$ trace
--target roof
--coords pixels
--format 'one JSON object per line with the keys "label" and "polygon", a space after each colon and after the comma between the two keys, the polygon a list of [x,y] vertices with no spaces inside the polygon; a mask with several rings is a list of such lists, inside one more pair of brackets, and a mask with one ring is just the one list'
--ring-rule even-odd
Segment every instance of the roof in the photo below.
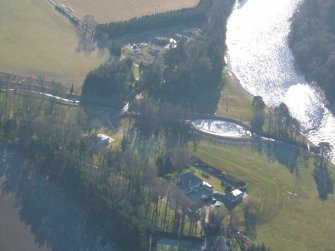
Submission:
{"label": "roof", "polygon": [[206,186],[210,188],[213,188],[213,186],[205,181],[204,182],[203,180],[202,185]]}
{"label": "roof", "polygon": [[242,194],[243,192],[238,189],[236,189],[231,192],[234,197],[236,197]]}
{"label": "roof", "polygon": [[97,138],[98,137],[100,141],[105,141],[109,143],[110,143],[114,141],[114,139],[109,136],[105,134],[99,133],[101,134],[97,134]]}
{"label": "roof", "polygon": [[182,174],[178,177],[180,178],[182,183],[191,187],[198,185],[203,183],[203,181],[192,173],[190,172],[186,172]]}

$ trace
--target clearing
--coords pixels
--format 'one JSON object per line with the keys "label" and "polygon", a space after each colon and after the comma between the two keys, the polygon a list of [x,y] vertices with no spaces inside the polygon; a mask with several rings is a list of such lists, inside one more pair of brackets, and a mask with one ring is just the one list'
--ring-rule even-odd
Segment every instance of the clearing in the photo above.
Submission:
{"label": "clearing", "polygon": [[[257,212],[257,242],[264,243],[272,250],[292,250],[293,246],[295,251],[320,250],[333,250],[335,243],[335,239],[333,238],[335,217],[335,196],[331,195],[324,201],[320,200],[314,179],[312,175],[313,169],[313,161],[311,157],[308,161],[300,155],[296,155],[296,168],[293,173],[284,165],[279,162],[284,160],[278,156],[270,156],[249,146],[237,146],[215,145],[205,142],[201,142],[192,154],[204,161],[218,168],[226,171],[235,177],[247,181],[249,198],[253,200],[254,205]],[[292,157],[289,150],[282,149],[284,153],[284,157]],[[334,178],[334,171],[331,166],[329,170]]]}
{"label": "clearing", "polygon": [[87,55],[77,51],[79,41],[76,34],[76,30],[66,18],[53,9],[53,6],[46,1],[36,0],[23,1],[21,0],[0,0],[0,71],[16,74],[41,78],[48,77],[63,80],[80,84],[88,72],[104,61],[104,58],[98,56],[97,52]]}
{"label": "clearing", "polygon": [[188,7],[192,7],[196,5],[200,0],[172,0],[168,1],[162,0],[93,0],[95,1],[87,0],[54,0],[57,4],[61,5],[65,5],[73,10],[73,14],[80,19],[86,15],[93,15],[98,23],[104,23],[114,21],[128,20],[129,19],[145,15],[160,13],[179,9]]}

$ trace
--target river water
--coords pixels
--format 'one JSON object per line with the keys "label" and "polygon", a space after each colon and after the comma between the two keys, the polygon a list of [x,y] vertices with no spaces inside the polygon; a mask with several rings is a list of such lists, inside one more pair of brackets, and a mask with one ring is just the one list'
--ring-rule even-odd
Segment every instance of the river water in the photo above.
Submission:
{"label": "river water", "polygon": [[283,102],[287,105],[292,115],[301,123],[302,131],[310,141],[316,144],[322,141],[328,142],[333,146],[334,152],[334,157],[333,162],[335,162],[335,118],[326,107],[323,96],[316,88],[306,82],[304,76],[297,73],[294,67],[294,61],[293,56],[288,46],[287,38],[290,28],[290,19],[301,0],[245,0],[241,3],[237,3],[233,12],[228,21],[227,26],[228,66],[236,75],[240,80],[242,86],[249,92],[254,95],[262,96],[266,104],[271,107],[275,106]]}

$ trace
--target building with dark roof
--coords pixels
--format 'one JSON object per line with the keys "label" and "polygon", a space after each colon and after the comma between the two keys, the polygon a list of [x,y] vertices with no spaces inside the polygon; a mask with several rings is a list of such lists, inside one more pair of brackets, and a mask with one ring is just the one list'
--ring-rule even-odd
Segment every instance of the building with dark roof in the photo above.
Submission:
{"label": "building with dark roof", "polygon": [[210,184],[194,175],[194,174],[190,172],[186,172],[182,174],[177,178],[177,184],[184,193],[187,196],[191,199],[196,201],[197,200],[207,198],[211,198],[213,194],[214,190],[214,187]]}

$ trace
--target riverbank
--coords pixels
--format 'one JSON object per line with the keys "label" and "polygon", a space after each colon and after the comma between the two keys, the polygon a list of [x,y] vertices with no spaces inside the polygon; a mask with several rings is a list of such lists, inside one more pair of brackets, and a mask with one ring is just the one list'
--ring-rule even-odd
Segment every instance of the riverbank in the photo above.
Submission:
{"label": "riverbank", "polygon": [[253,96],[249,93],[241,86],[240,82],[233,72],[225,67],[222,74],[222,78],[224,83],[221,93],[221,96],[217,106],[216,115],[233,118],[234,119],[242,122],[250,126],[250,121],[252,117],[253,112],[252,103]]}

